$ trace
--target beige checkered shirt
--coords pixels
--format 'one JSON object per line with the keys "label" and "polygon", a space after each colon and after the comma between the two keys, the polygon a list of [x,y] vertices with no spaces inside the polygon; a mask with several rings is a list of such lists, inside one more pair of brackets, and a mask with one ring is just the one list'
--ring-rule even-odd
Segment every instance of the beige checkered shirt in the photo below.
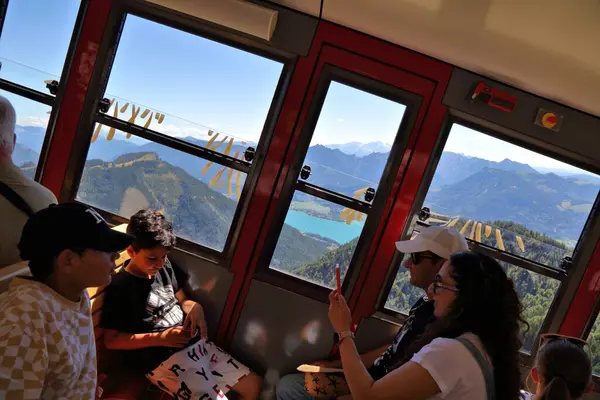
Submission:
{"label": "beige checkered shirt", "polygon": [[44,284],[30,280],[15,278],[11,283],[11,288],[0,296],[0,399],[94,399],[96,384],[96,354],[93,325],[90,313],[90,302],[86,292],[80,301],[76,303],[66,299]]}

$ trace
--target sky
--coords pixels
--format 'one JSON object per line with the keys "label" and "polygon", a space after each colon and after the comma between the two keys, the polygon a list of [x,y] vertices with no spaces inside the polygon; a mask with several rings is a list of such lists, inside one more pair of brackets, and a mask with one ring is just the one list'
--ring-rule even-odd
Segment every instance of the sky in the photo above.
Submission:
{"label": "sky", "polygon": [[[128,15],[104,96],[118,101],[120,110],[126,104],[135,104],[166,115],[160,125],[155,118],[150,128],[172,136],[206,138],[209,129],[240,141],[258,142],[284,66],[281,63],[133,16]],[[10,2],[0,42],[1,77],[47,93],[44,79],[59,79],[80,3],[74,0],[19,0]],[[378,141],[391,145],[399,128],[406,106],[333,81],[330,86],[312,139],[311,144],[341,144],[351,142],[365,143]],[[461,126],[454,126],[450,134],[445,150],[495,161],[507,158],[534,166],[577,172],[581,170]],[[18,113],[18,125],[46,126],[49,107],[0,91],[12,101]],[[132,110],[130,106],[118,117],[129,120]],[[136,121],[142,126],[148,119],[142,121],[140,112]],[[114,105],[109,114],[114,115]]]}

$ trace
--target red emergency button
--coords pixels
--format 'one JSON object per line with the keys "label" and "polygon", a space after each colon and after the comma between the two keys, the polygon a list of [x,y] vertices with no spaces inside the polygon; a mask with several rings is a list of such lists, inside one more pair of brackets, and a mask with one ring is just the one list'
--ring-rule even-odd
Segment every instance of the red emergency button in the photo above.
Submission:
{"label": "red emergency button", "polygon": [[554,113],[548,112],[543,115],[541,120],[542,124],[545,128],[550,128],[550,129],[554,128],[557,124],[558,122],[558,118]]}

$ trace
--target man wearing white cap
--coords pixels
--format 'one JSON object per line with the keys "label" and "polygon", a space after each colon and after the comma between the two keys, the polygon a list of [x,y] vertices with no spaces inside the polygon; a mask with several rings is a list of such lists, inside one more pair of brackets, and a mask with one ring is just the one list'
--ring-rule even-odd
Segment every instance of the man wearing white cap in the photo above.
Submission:
{"label": "man wearing white cap", "polygon": [[[449,259],[451,254],[468,250],[468,245],[463,235],[452,228],[442,227],[426,227],[412,240],[400,241],[396,243],[398,251],[408,256],[402,265],[409,270],[411,284],[426,291],[433,282],[444,262]],[[415,303],[410,310],[408,319],[399,331],[394,340],[389,346],[384,346],[362,355],[363,365],[370,365],[368,370],[374,380],[378,380],[399,366],[399,362],[404,358],[404,353],[411,342],[424,332],[427,325],[432,321],[434,308],[432,303],[424,296]],[[317,396],[340,397],[347,395],[349,391],[345,382],[343,376],[328,374],[313,374],[305,377],[304,374],[291,374],[282,378],[277,386],[277,398],[281,400],[302,399],[311,399]],[[320,363],[330,367],[341,367],[339,361]]]}

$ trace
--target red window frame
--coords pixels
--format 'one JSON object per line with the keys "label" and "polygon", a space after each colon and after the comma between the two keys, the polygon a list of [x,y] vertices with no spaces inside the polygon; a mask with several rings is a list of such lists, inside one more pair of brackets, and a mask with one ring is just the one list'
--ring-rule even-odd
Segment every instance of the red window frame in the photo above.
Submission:
{"label": "red window frame", "polygon": [[442,103],[442,97],[452,70],[451,66],[424,56],[344,28],[322,22],[319,27],[309,56],[298,60],[257,187],[248,212],[231,266],[234,278],[218,332],[218,339],[227,344],[232,338],[270,229],[276,214],[287,211],[277,207],[309,109],[310,102],[315,92],[320,72],[325,64],[330,64],[420,95],[422,103],[406,147],[389,196],[386,200],[383,213],[350,297],[350,305],[357,320],[370,314],[375,305],[387,269],[394,255],[393,240],[400,236],[415,198],[420,179],[435,145],[446,111]]}

